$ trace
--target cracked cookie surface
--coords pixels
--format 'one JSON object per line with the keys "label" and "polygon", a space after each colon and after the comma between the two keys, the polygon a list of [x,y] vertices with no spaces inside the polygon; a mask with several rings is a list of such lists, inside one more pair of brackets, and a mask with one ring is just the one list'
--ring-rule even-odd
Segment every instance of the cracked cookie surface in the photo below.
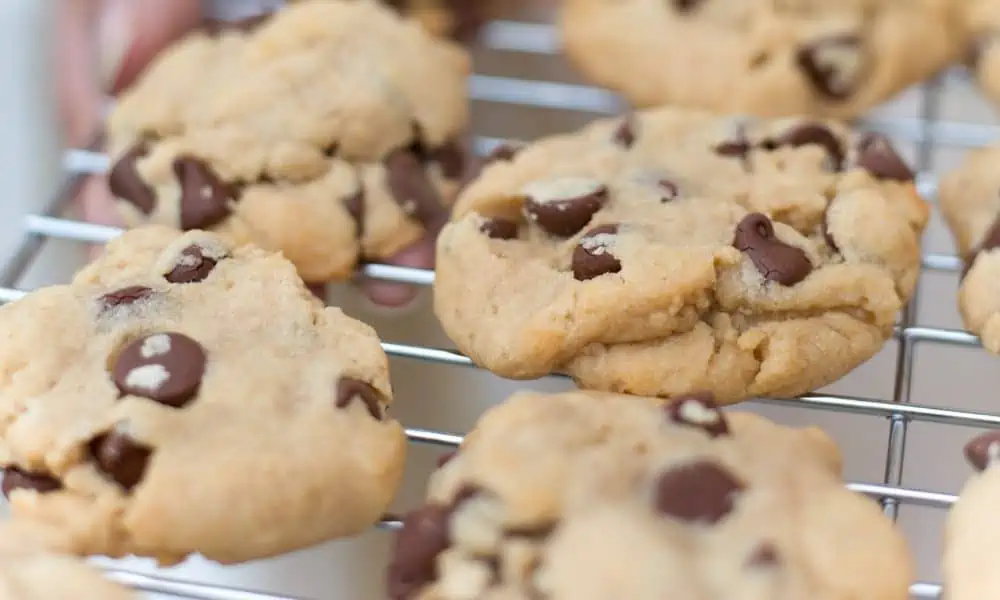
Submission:
{"label": "cracked cookie surface", "polygon": [[636,106],[670,105],[771,116],[808,115],[846,119],[855,118],[914,83],[934,75],[959,55],[961,48],[956,2],[947,0],[565,0],[561,18],[564,49],[582,73],[599,84],[618,91]]}
{"label": "cracked cookie surface", "polygon": [[447,334],[474,362],[504,377],[528,379],[554,372],[568,373],[584,388],[663,397],[709,389],[726,404],[757,395],[794,396],[831,383],[876,353],[891,333],[896,314],[913,289],[919,272],[919,239],[929,212],[911,182],[912,174],[884,137],[854,133],[835,123],[796,119],[770,120],[723,119],[693,111],[661,109],[622,119],[599,121],[577,133],[553,137],[522,148],[502,147],[456,202],[452,220],[438,238],[434,308]]}
{"label": "cracked cookie surface", "polygon": [[263,248],[282,252],[310,283],[349,277],[359,261],[386,259],[441,225],[464,170],[465,153],[461,138],[468,116],[466,89],[469,59],[461,49],[396,16],[390,9],[369,1],[311,0],[286,7],[255,24],[194,33],[163,53],[117,104],[108,122],[110,152],[114,163],[108,180],[123,219],[129,227],[152,222],[182,229],[211,229],[238,243],[251,242]]}
{"label": "cracked cookie surface", "polygon": [[938,191],[940,210],[949,228],[958,253],[964,261],[959,283],[958,306],[965,327],[980,338],[985,349],[996,354],[1000,353],[1000,252],[1000,175],[997,168],[1000,163],[1000,146],[970,150],[959,166],[942,177]]}
{"label": "cracked cookie surface", "polygon": [[395,600],[574,600],[696,598],[798,599],[802,598],[902,600],[907,598],[913,568],[904,540],[875,502],[846,490],[841,477],[839,452],[832,440],[817,428],[792,429],[748,413],[723,415],[704,393],[662,405],[645,399],[590,392],[573,392],[550,395],[522,392],[487,412],[453,456],[431,476],[427,504],[405,516],[388,573],[389,596]]}
{"label": "cracked cookie surface", "polygon": [[213,234],[197,231],[180,234],[168,228],[148,225],[112,240],[103,256],[80,272],[71,284],[44,288],[0,309],[0,465],[4,466],[3,487],[15,518],[54,526],[64,536],[60,543],[72,553],[149,556],[167,565],[196,552],[219,562],[237,562],[270,556],[361,532],[378,520],[400,484],[406,440],[401,426],[387,415],[391,394],[386,358],[372,329],[313,298],[287,259],[251,246],[232,247]]}

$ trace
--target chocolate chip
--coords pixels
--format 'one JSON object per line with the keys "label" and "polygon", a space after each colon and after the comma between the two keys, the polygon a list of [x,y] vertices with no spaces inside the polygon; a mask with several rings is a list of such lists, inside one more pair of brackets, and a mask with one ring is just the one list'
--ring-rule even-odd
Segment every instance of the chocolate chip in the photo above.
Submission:
{"label": "chocolate chip", "polygon": [[524,210],[528,217],[546,232],[556,236],[569,237],[583,229],[591,219],[607,202],[608,194],[607,188],[602,184],[593,180],[577,178],[565,178],[539,182],[529,185],[525,190]]}
{"label": "chocolate chip", "polygon": [[150,297],[154,294],[153,289],[143,286],[130,286],[105,294],[99,298],[99,302],[102,306],[104,310],[115,308],[121,306],[130,305]]}
{"label": "chocolate chip", "polygon": [[441,468],[452,460],[458,454],[458,450],[454,450],[446,453],[442,455],[436,460],[436,464],[437,468]]}
{"label": "chocolate chip", "polygon": [[209,36],[216,36],[227,31],[235,31],[243,33],[250,33],[254,31],[269,20],[274,12],[267,12],[261,14],[234,20],[207,19],[203,20],[202,28]]}
{"label": "chocolate chip", "polygon": [[744,161],[753,147],[746,138],[738,138],[730,140],[723,141],[714,148],[715,153],[725,157],[730,157],[739,158]]}
{"label": "chocolate chip", "polygon": [[675,423],[700,429],[713,438],[729,434],[729,429],[725,417],[714,400],[714,394],[706,392],[679,397],[666,404],[666,410],[670,419]]}
{"label": "chocolate chip", "polygon": [[109,189],[114,196],[130,203],[143,213],[148,215],[154,210],[156,202],[155,191],[143,181],[137,169],[137,161],[145,157],[149,150],[147,145],[144,141],[140,141],[131,147],[125,154],[121,156],[111,169],[108,176]]}
{"label": "chocolate chip", "polygon": [[809,145],[818,145],[824,149],[828,157],[828,169],[835,172],[842,170],[845,153],[840,141],[834,133],[824,125],[816,123],[804,123],[792,128],[781,135],[768,141],[775,147],[789,146],[798,147]]}
{"label": "chocolate chip", "polygon": [[858,86],[863,68],[862,41],[859,36],[852,34],[843,34],[818,40],[800,48],[796,54],[796,63],[813,86],[819,93],[833,100],[843,100],[850,96]]}
{"label": "chocolate chip", "polygon": [[683,12],[689,12],[693,10],[699,6],[704,0],[671,0],[672,4],[676,11]]}
{"label": "chocolate chip", "polygon": [[762,213],[752,213],[744,217],[737,226],[733,244],[738,250],[747,254],[753,263],[766,280],[773,281],[786,286],[795,285],[807,277],[813,268],[805,252],[801,249],[783,242],[776,237],[772,222]]}
{"label": "chocolate chip", "polygon": [[134,440],[124,433],[112,432],[94,438],[88,445],[91,456],[101,471],[120,485],[127,491],[131,491],[142,479],[148,461],[153,449]]}
{"label": "chocolate chip", "polygon": [[517,223],[509,220],[498,218],[491,218],[484,221],[480,226],[480,231],[492,239],[509,240],[518,238],[519,228]]}
{"label": "chocolate chip", "polygon": [[233,190],[219,178],[205,162],[195,157],[183,156],[174,160],[173,169],[181,188],[180,207],[180,225],[183,230],[206,229],[224,220],[230,213],[229,203],[234,199]]}
{"label": "chocolate chip", "polygon": [[914,180],[914,173],[895,150],[891,142],[886,136],[875,133],[866,133],[860,138],[857,149],[858,154],[857,161],[858,166],[866,170],[876,178],[904,182],[908,182]]}
{"label": "chocolate chip", "polygon": [[655,493],[655,506],[660,513],[688,522],[697,522],[707,524],[714,524],[721,520],[733,510],[735,497],[745,489],[744,485],[725,469],[713,462],[701,461],[676,467],[662,474],[656,482]]}
{"label": "chocolate chip", "polygon": [[207,358],[202,346],[191,338],[179,333],[153,333],[135,340],[122,349],[112,368],[112,379],[122,394],[144,397],[170,407],[181,408],[193,399],[200,387],[205,370]]}
{"label": "chocolate chip", "polygon": [[666,203],[675,200],[679,195],[679,187],[672,181],[665,179],[661,179],[656,183],[661,191],[661,202]]}
{"label": "chocolate chip", "polygon": [[583,236],[574,250],[572,257],[572,268],[575,279],[579,281],[586,281],[606,274],[619,273],[622,267],[620,260],[612,254],[611,250],[620,226],[613,224],[606,224],[591,229]]}
{"label": "chocolate chip", "polygon": [[964,453],[967,460],[971,466],[980,471],[985,470],[1000,457],[1000,431],[990,431],[979,435],[974,438],[967,443],[964,448]]}
{"label": "chocolate chip", "polygon": [[460,179],[465,171],[465,152],[459,143],[451,141],[431,151],[430,155],[430,159],[439,164],[441,171],[445,178],[453,180]]}
{"label": "chocolate chip", "polygon": [[40,494],[48,493],[62,489],[62,485],[60,481],[49,475],[27,471],[15,466],[9,466],[3,469],[3,475],[2,484],[0,484],[4,497],[8,498],[13,490],[20,489],[32,490]]}
{"label": "chocolate chip", "polygon": [[829,229],[829,212],[833,202],[831,201],[824,212],[821,224],[821,232],[827,245],[835,252],[841,252],[833,237]]}
{"label": "chocolate chip", "polygon": [[393,198],[406,214],[416,219],[424,225],[429,227],[441,220],[444,212],[439,194],[432,184],[424,166],[419,158],[413,151],[397,150],[390,154],[385,160],[387,183]]}
{"label": "chocolate chip", "polygon": [[451,511],[450,507],[431,504],[410,513],[404,517],[401,528],[396,534],[392,558],[388,570],[388,594],[394,600],[407,600],[416,596],[422,588],[436,579],[437,575],[436,558],[451,545],[449,521]]}
{"label": "chocolate chip", "polygon": [[356,238],[361,239],[364,233],[365,207],[365,191],[363,187],[359,187],[359,190],[354,194],[343,200],[344,207],[355,223]]}
{"label": "chocolate chip", "polygon": [[613,134],[613,141],[627,149],[633,145],[636,139],[634,118],[630,116],[624,118],[615,130]]}
{"label": "chocolate chip", "polygon": [[355,379],[344,377],[338,381],[337,388],[337,397],[336,406],[339,408],[347,408],[356,397],[361,399],[369,413],[377,420],[381,420],[383,411],[382,406],[382,395],[376,388],[365,382]]}
{"label": "chocolate chip", "polygon": [[762,543],[757,546],[750,555],[747,561],[748,566],[757,568],[770,567],[777,565],[779,561],[777,549],[771,543]]}
{"label": "chocolate chip", "polygon": [[171,271],[164,275],[165,279],[171,283],[180,284],[196,283],[205,280],[217,264],[217,260],[204,254],[204,249],[197,245],[190,245],[182,250],[176,265]]}
{"label": "chocolate chip", "polygon": [[505,529],[505,532],[508,536],[521,538],[534,541],[542,541],[548,538],[554,532],[557,527],[557,523],[553,522],[548,522],[531,525],[512,526]]}

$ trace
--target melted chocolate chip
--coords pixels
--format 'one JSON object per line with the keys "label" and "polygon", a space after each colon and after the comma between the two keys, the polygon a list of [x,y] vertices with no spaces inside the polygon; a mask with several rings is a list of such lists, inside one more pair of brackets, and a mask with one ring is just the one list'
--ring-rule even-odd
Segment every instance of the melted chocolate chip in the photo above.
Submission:
{"label": "melted chocolate chip", "polygon": [[821,224],[821,232],[827,245],[835,252],[841,252],[833,237],[829,229],[829,212],[833,202],[831,201],[824,212]]}
{"label": "melted chocolate chip", "polygon": [[615,130],[612,137],[614,142],[627,149],[633,146],[636,138],[634,118],[630,116],[623,119],[619,125]]}
{"label": "melted chocolate chip", "polygon": [[424,166],[418,155],[412,151],[404,150],[396,150],[385,159],[387,183],[393,198],[403,211],[428,227],[440,221],[444,212],[439,194],[432,184]]}
{"label": "melted chocolate chip", "polygon": [[171,271],[164,275],[165,279],[171,283],[180,284],[196,283],[205,280],[215,267],[219,261],[205,255],[203,248],[197,245],[190,245],[181,251],[176,265]]}
{"label": "melted chocolate chip", "polygon": [[133,304],[151,297],[154,293],[152,289],[144,286],[130,286],[105,294],[99,298],[99,302],[104,310],[112,309],[120,306],[124,306]]}
{"label": "melted chocolate chip", "polygon": [[217,224],[230,215],[229,203],[234,199],[233,190],[218,177],[208,164],[198,158],[183,156],[174,160],[173,169],[181,188],[180,209],[180,225],[183,230],[206,229]]}
{"label": "melted chocolate chip", "polygon": [[461,178],[465,172],[466,156],[462,146],[456,142],[451,141],[438,148],[434,149],[430,154],[430,159],[438,164],[445,178],[453,180],[457,180]]}
{"label": "melted chocolate chip", "polygon": [[3,469],[3,478],[0,487],[5,498],[9,498],[11,492],[17,489],[31,490],[43,494],[63,489],[60,481],[46,474],[27,471],[15,466],[9,466]]}
{"label": "melted chocolate chip", "polygon": [[755,548],[747,560],[747,565],[751,567],[762,568],[776,566],[779,562],[779,558],[777,550],[771,543],[762,543]]}
{"label": "melted chocolate chip", "polygon": [[736,497],[745,489],[744,485],[724,468],[712,462],[702,461],[676,467],[662,474],[657,481],[655,489],[655,506],[660,513],[683,521],[695,523],[714,524],[721,520],[733,510]]}
{"label": "melted chocolate chip", "polygon": [[607,188],[600,183],[585,179],[568,178],[541,182],[528,186],[525,191],[524,210],[528,217],[549,234],[562,237],[569,237],[579,232],[604,205],[608,198]]}
{"label": "melted chocolate chip", "polygon": [[788,286],[794,285],[807,277],[813,268],[805,252],[800,248],[784,243],[776,237],[772,222],[762,213],[752,213],[745,216],[737,226],[733,244],[738,250],[747,254],[764,279]]}
{"label": "melted chocolate chip", "polygon": [[198,342],[180,333],[153,333],[137,339],[125,346],[114,362],[111,375],[115,384],[123,395],[133,395],[147,398],[170,407],[181,408],[192,400],[200,387],[206,366],[207,358],[204,350]]}
{"label": "melted chocolate chip", "polygon": [[134,440],[124,433],[112,432],[97,437],[90,442],[88,446],[92,458],[100,470],[127,491],[131,491],[142,479],[149,459],[153,449]]}
{"label": "melted chocolate chip", "polygon": [[344,377],[338,381],[337,388],[337,397],[336,406],[339,408],[347,408],[355,398],[360,398],[371,416],[377,420],[382,420],[382,395],[378,390],[368,383],[355,379]]}
{"label": "melted chocolate chip", "polygon": [[860,76],[863,69],[862,41],[859,36],[852,34],[844,34],[817,40],[800,48],[796,54],[795,59],[797,64],[814,89],[822,95],[832,100],[844,100],[852,94],[860,82]]}
{"label": "melted chocolate chip", "polygon": [[344,207],[355,223],[355,234],[357,239],[361,239],[364,233],[365,209],[365,191],[363,187],[359,187],[357,193],[343,200]]}
{"label": "melted chocolate chip", "polygon": [[768,141],[775,147],[780,147],[784,146],[797,147],[808,145],[818,145],[824,149],[828,157],[828,167],[830,171],[838,171],[842,170],[845,154],[841,142],[831,130],[822,124],[812,123],[804,123],[792,128],[776,138]]}
{"label": "melted chocolate chip", "polygon": [[896,151],[891,142],[886,136],[875,133],[866,133],[859,141],[857,149],[858,154],[857,159],[858,166],[866,170],[877,179],[907,182],[914,180],[914,173]]}
{"label": "melted chocolate chip", "polygon": [[148,147],[145,142],[140,141],[131,147],[125,154],[121,156],[111,169],[108,176],[109,189],[114,196],[131,204],[144,214],[149,214],[155,209],[156,199],[154,190],[144,182],[138,172],[136,163],[148,154]]}
{"label": "melted chocolate chip", "polygon": [[728,422],[716,403],[713,394],[706,392],[676,398],[666,405],[666,411],[672,422],[686,426],[700,429],[713,438],[729,434]]}
{"label": "melted chocolate chip", "polygon": [[1000,456],[1000,431],[990,431],[979,435],[974,438],[967,443],[964,448],[964,454],[969,464],[979,471],[983,471],[996,461]]}
{"label": "melted chocolate chip", "polygon": [[607,274],[617,273],[621,271],[622,265],[619,259],[612,254],[611,249],[616,236],[619,231],[619,226],[614,224],[607,224],[598,226],[588,231],[581,239],[572,254],[572,268],[575,280],[586,281]]}
{"label": "melted chocolate chip", "polygon": [[429,504],[404,516],[401,529],[396,534],[392,558],[388,570],[388,594],[394,600],[408,600],[416,596],[422,588],[436,579],[437,575],[436,558],[451,545],[449,520],[454,507]]}
{"label": "melted chocolate chip", "polygon": [[680,193],[679,188],[674,182],[666,179],[661,179],[656,183],[661,191],[661,202],[666,203],[677,199]]}
{"label": "melted chocolate chip", "polygon": [[480,226],[480,231],[492,239],[509,240],[518,238],[519,228],[517,222],[499,218],[491,218],[484,221]]}

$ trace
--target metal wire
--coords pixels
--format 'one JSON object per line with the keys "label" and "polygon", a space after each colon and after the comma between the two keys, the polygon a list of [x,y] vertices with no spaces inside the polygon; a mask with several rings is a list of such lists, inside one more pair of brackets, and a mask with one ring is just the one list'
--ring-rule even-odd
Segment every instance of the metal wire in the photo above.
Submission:
{"label": "metal wire", "polygon": [[[888,515],[895,518],[900,504],[948,509],[956,500],[955,495],[901,486],[908,422],[917,421],[967,427],[1000,429],[1000,415],[910,404],[913,356],[919,343],[932,343],[974,348],[980,345],[976,336],[964,331],[918,326],[914,320],[919,291],[906,309],[894,334],[899,346],[891,400],[812,393],[793,400],[761,398],[750,403],[784,405],[884,418],[889,422],[883,483],[847,483],[848,488],[881,501]],[[92,150],[68,150],[62,162],[68,178],[46,212],[24,217],[24,236],[12,259],[0,269],[0,303],[15,301],[27,292],[16,286],[48,238],[88,243],[105,243],[122,232],[117,228],[71,221],[54,216],[74,194],[82,175],[104,173],[109,165],[107,157]],[[979,147],[1000,138],[1000,127],[938,120],[941,81],[965,77],[961,71],[951,71],[925,86],[920,118],[870,118],[860,123],[866,128],[917,144],[919,171],[917,186],[924,198],[936,197],[936,181],[930,173],[932,151],[938,146]],[[472,100],[602,114],[617,114],[625,108],[614,94],[595,87],[476,74],[469,79]],[[200,582],[184,581],[108,567],[106,576],[138,590],[200,600],[302,600],[295,598]],[[545,55],[558,53],[555,33],[550,25],[497,21],[487,26],[481,42],[492,50]],[[386,342],[381,345],[389,356],[454,366],[476,368],[468,357],[451,350]],[[433,285],[433,271],[380,264],[367,264],[359,272],[371,278],[423,286]],[[455,448],[463,441],[460,434],[409,427],[405,432],[410,442]],[[924,271],[954,273],[962,267],[959,257],[930,253],[921,258]],[[911,595],[918,598],[937,598],[942,590],[940,584],[920,582],[911,585]],[[482,155],[503,140],[481,136],[474,139],[474,149]],[[400,528],[399,519],[388,516],[377,527],[386,531]]]}

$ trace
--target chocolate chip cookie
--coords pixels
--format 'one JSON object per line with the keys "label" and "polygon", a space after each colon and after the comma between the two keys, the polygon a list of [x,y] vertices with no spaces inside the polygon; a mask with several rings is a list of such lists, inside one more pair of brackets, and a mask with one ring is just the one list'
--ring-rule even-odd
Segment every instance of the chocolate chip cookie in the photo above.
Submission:
{"label": "chocolate chip cookie", "polygon": [[708,388],[725,404],[758,395],[792,397],[834,381],[876,353],[890,335],[897,312],[911,294],[919,273],[919,241],[929,210],[916,193],[911,171],[884,137],[855,133],[836,123],[804,119],[761,120],[720,118],[694,111],[661,109],[594,123],[581,132],[549,138],[523,148],[501,148],[460,197],[439,239],[435,292],[436,312],[450,338],[478,364],[508,378],[528,379],[554,372],[570,374],[583,388],[667,397]]}
{"label": "chocolate chip cookie", "polygon": [[386,360],[374,330],[313,298],[289,262],[279,255],[248,246],[232,247],[213,234],[150,226],[134,230],[111,242],[105,255],[79,273],[71,284],[42,289],[0,309],[0,464],[3,468],[2,488],[16,518],[56,525],[66,538],[62,543],[82,554],[150,556],[167,565],[195,552],[226,563],[265,557],[363,531],[377,521],[399,485],[405,450],[405,432],[386,412],[392,399]]}
{"label": "chocolate chip cookie", "polygon": [[182,229],[213,230],[237,243],[252,242],[265,249],[281,251],[310,283],[349,277],[358,261],[388,258],[442,223],[464,169],[465,152],[461,140],[468,113],[465,88],[470,62],[463,51],[374,3],[343,0],[313,0],[294,4],[255,24],[196,32],[165,52],[115,107],[108,124],[113,165],[108,181],[126,225],[163,224]]}
{"label": "chocolate chip cookie", "polygon": [[1000,575],[993,566],[995,540],[1000,536],[1000,523],[995,514],[995,507],[1000,498],[1000,469],[995,465],[1000,452],[1000,432],[993,431],[981,434],[971,440],[965,447],[965,455],[970,465],[977,471],[964,486],[956,503],[950,511],[946,522],[943,567],[945,593],[948,600],[974,600],[997,597],[1000,593]]}
{"label": "chocolate chip cookie", "polygon": [[405,516],[387,576],[392,600],[498,599],[603,600],[660,600],[664,598],[847,599],[905,600],[913,570],[905,542],[875,502],[846,490],[841,479],[839,452],[832,440],[817,428],[786,428],[751,414],[722,414],[707,394],[679,398],[665,406],[645,399],[589,392],[555,394],[519,393],[484,416],[456,454],[431,476],[427,504]]}
{"label": "chocolate chip cookie", "polygon": [[956,248],[964,263],[960,281],[958,305],[965,327],[980,337],[984,347],[991,352],[1000,354],[1000,302],[997,283],[1000,272],[1000,211],[1000,174],[997,169],[1000,164],[1000,146],[970,151],[958,167],[942,177],[939,187],[939,208],[952,234]]}
{"label": "chocolate chip cookie", "polygon": [[984,93],[994,101],[1000,103],[1000,42],[1000,5],[994,0],[967,0],[956,4],[956,8],[961,8],[967,40],[965,60],[967,65]]}
{"label": "chocolate chip cookie", "polygon": [[580,71],[595,82],[621,93],[636,106],[671,105],[770,116],[808,115],[846,119],[855,118],[914,83],[930,77],[961,54],[960,29],[954,0],[565,0],[561,20],[565,51]]}

